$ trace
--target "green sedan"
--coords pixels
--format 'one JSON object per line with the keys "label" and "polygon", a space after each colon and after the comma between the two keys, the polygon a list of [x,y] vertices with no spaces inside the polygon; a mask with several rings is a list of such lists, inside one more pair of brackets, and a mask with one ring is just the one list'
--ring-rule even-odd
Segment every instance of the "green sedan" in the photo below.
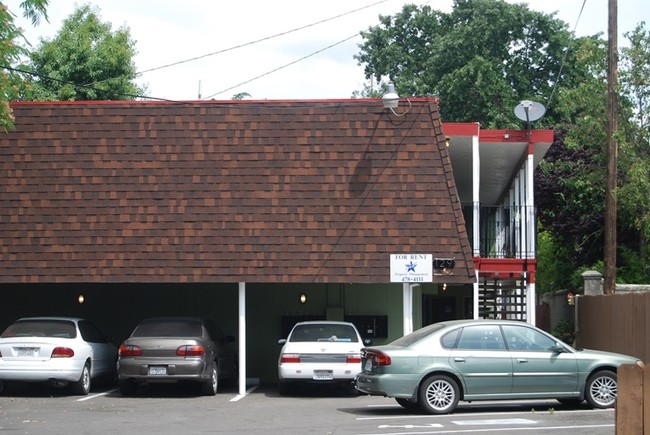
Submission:
{"label": "green sedan", "polygon": [[429,325],[383,346],[367,347],[362,350],[362,371],[355,378],[356,388],[362,393],[395,398],[400,405],[408,409],[419,408],[429,414],[444,414],[453,412],[460,401],[538,399],[556,399],[564,404],[579,404],[585,400],[594,408],[614,407],[617,393],[617,367],[623,364],[638,364],[640,360],[632,356],[585,349],[578,350],[561,342],[551,335],[525,322],[497,320],[456,320]]}

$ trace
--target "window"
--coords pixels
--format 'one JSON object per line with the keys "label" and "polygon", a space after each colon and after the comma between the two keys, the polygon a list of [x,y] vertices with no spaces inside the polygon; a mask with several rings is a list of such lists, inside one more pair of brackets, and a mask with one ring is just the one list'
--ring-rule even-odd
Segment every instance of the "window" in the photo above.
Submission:
{"label": "window", "polygon": [[509,349],[515,351],[536,351],[540,352],[549,351],[555,344],[555,340],[533,329],[524,326],[510,325],[505,325],[503,329]]}
{"label": "window", "polygon": [[506,349],[502,334],[498,325],[478,325],[463,328],[457,348],[459,349],[494,350],[504,350]]}

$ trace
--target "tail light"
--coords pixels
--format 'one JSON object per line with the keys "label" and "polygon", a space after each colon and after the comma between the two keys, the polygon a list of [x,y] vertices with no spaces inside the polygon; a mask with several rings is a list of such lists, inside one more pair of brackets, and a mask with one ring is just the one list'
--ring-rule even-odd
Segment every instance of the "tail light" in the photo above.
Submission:
{"label": "tail light", "polygon": [[179,347],[176,351],[176,356],[189,357],[196,357],[205,355],[205,347],[198,345],[185,345]]}
{"label": "tail light", "polygon": [[351,364],[356,364],[361,363],[361,358],[360,354],[349,354],[351,355],[347,355],[346,362],[346,363]]}
{"label": "tail light", "polygon": [[300,356],[301,355],[297,354],[286,353],[281,355],[280,363],[300,363]]}
{"label": "tail light", "polygon": [[118,352],[120,357],[135,357],[144,355],[142,350],[139,346],[131,345],[121,345]]}
{"label": "tail light", "polygon": [[51,358],[69,358],[74,357],[74,353],[73,349],[66,347],[57,347],[52,350]]}
{"label": "tail light", "polygon": [[391,358],[387,354],[377,351],[365,351],[363,355],[364,359],[371,359],[374,366],[386,366],[391,365]]}

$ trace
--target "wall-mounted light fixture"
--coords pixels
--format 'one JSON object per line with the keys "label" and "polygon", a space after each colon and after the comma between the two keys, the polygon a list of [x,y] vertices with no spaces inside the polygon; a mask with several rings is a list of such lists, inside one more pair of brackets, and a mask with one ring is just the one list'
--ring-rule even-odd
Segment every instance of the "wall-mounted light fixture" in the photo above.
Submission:
{"label": "wall-mounted light fixture", "polygon": [[85,302],[85,298],[84,293],[83,295],[82,293],[78,295],[78,299],[77,299],[79,304],[83,304]]}
{"label": "wall-mounted light fixture", "polygon": [[445,291],[447,290],[447,283],[443,283],[442,290]]}
{"label": "wall-mounted light fixture", "polygon": [[400,97],[396,92],[394,84],[390,81],[387,85],[387,92],[383,95],[382,99],[383,107],[391,110],[395,116],[402,116],[406,114],[410,110],[411,106],[411,102],[407,99],[408,104],[409,102],[409,108],[399,115],[395,110],[398,106]]}
{"label": "wall-mounted light fixture", "polygon": [[307,300],[307,297],[305,293],[301,293],[299,297],[299,300],[301,304],[305,304]]}

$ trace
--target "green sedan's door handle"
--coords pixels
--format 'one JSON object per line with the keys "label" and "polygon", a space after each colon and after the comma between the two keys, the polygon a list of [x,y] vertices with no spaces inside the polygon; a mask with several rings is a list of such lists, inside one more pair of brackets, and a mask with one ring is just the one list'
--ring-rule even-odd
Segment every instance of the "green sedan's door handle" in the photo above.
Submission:
{"label": "green sedan's door handle", "polygon": [[455,357],[454,360],[454,362],[466,362],[465,358],[457,357]]}
{"label": "green sedan's door handle", "polygon": [[529,360],[525,359],[518,358],[517,361],[518,364],[524,364],[529,362],[527,361]]}

